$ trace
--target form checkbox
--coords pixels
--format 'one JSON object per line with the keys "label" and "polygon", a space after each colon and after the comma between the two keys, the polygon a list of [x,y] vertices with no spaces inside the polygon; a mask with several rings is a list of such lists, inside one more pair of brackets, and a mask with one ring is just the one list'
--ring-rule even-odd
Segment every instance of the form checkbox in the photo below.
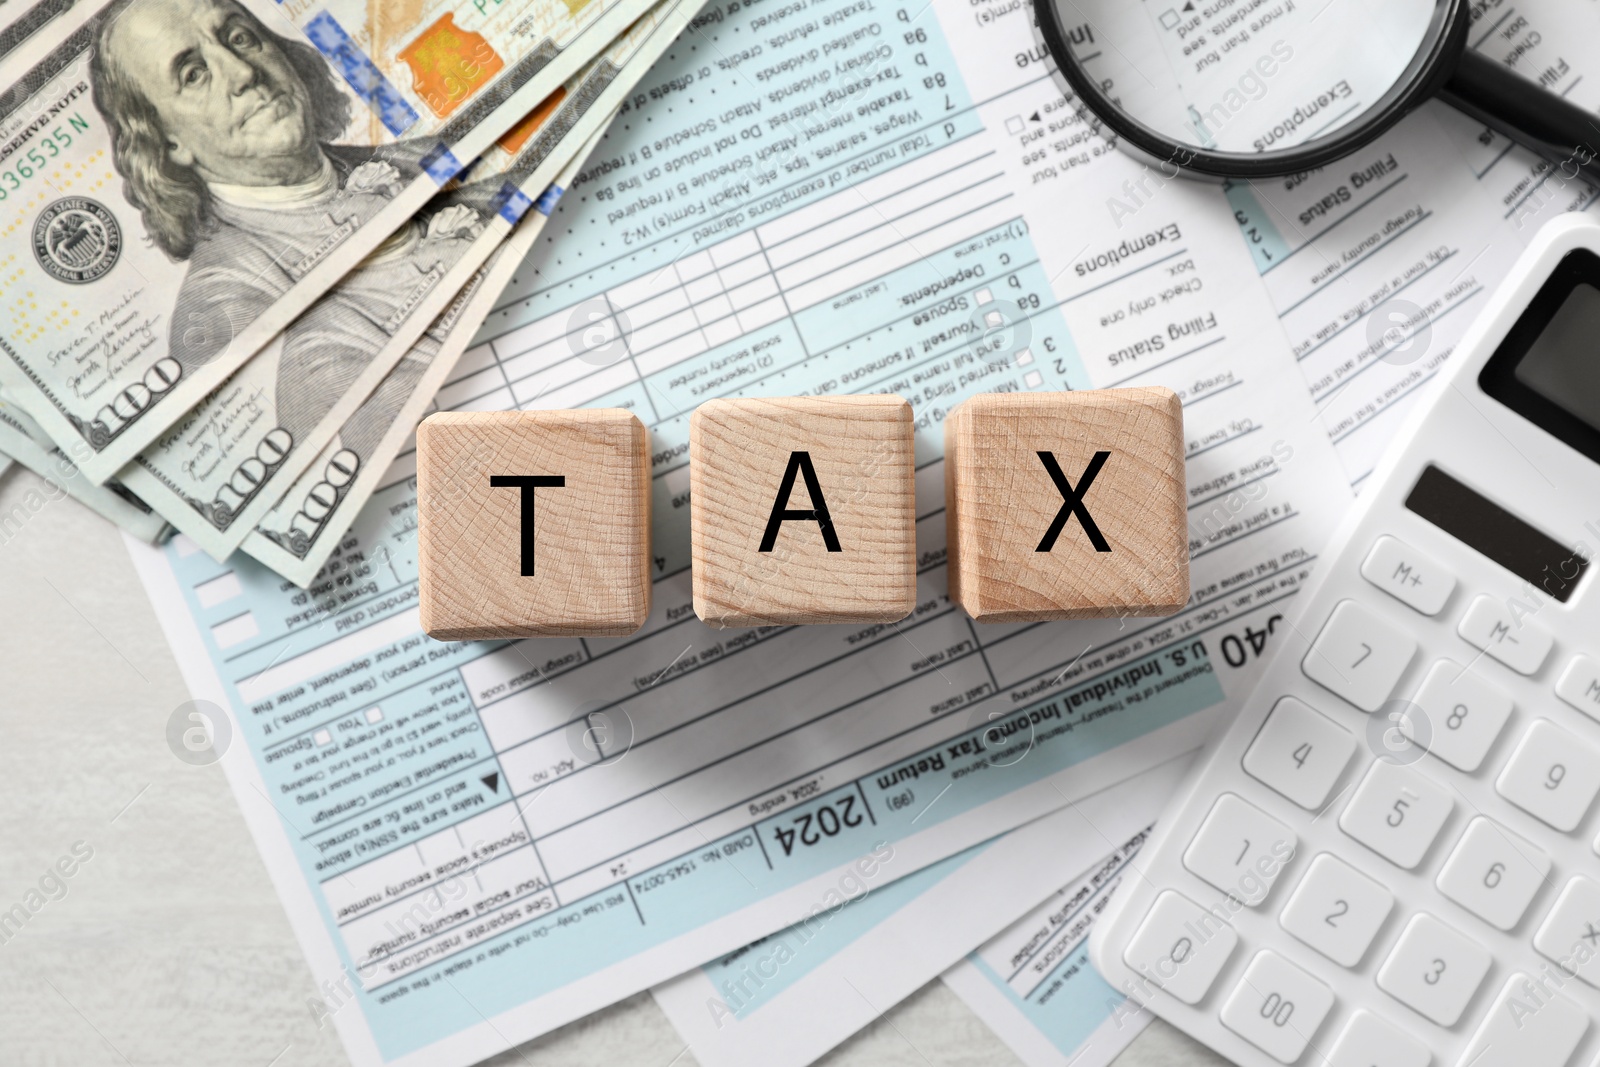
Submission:
{"label": "form checkbox", "polygon": [[330,731],[324,728],[316,731],[313,736],[314,743],[319,746],[326,746],[332,742]]}
{"label": "form checkbox", "polygon": [[1015,358],[1015,362],[1017,366],[1027,366],[1033,362],[1034,358],[1030,348],[1023,348],[1017,354]]}
{"label": "form checkbox", "polygon": [[1012,116],[1006,120],[1006,129],[1009,134],[1020,134],[1025,128],[1024,120],[1019,116]]}
{"label": "form checkbox", "polygon": [[374,707],[369,709],[365,712],[365,716],[367,723],[371,724],[379,722],[383,719],[383,712],[381,707]]}
{"label": "form checkbox", "polygon": [[242,586],[236,574],[231,570],[216,578],[203,582],[195,587],[195,595],[202,608],[210,609],[242,594]]}
{"label": "form checkbox", "polygon": [[711,347],[716,347],[737,339],[743,335],[734,315],[731,314],[724,318],[709,322],[702,327],[702,331]]}
{"label": "form checkbox", "polygon": [[1164,28],[1170,30],[1177,26],[1181,18],[1174,9],[1169,9],[1159,16],[1160,25]]}
{"label": "form checkbox", "polygon": [[212,626],[213,639],[219,649],[228,649],[259,634],[259,627],[251,612],[247,611]]}
{"label": "form checkbox", "polygon": [[993,299],[991,291],[987,288],[983,288],[976,291],[975,296],[975,300],[978,305],[984,305],[990,303]]}
{"label": "form checkbox", "polygon": [[997,311],[986,312],[984,319],[985,325],[991,328],[997,328],[1001,327],[1005,324],[1003,316]]}
{"label": "form checkbox", "polygon": [[1043,377],[1041,373],[1035,370],[1029,372],[1025,375],[1024,382],[1028,388],[1036,388],[1043,384]]}

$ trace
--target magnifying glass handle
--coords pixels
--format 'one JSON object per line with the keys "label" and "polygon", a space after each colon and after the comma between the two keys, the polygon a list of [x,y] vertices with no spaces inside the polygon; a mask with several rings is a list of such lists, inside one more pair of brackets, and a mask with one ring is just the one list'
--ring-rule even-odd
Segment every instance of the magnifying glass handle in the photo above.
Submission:
{"label": "magnifying glass handle", "polygon": [[1465,51],[1454,74],[1438,94],[1441,99],[1498,132],[1545,156],[1569,177],[1583,176],[1600,185],[1600,120],[1591,113],[1473,50]]}

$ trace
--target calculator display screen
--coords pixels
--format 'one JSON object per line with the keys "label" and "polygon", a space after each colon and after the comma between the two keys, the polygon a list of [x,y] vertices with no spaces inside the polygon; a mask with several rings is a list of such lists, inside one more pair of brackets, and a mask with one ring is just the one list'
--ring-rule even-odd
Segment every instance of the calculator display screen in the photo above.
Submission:
{"label": "calculator display screen", "polygon": [[1587,559],[1431,464],[1423,472],[1405,500],[1405,507],[1558,601],[1565,602],[1572,596],[1588,565]]}
{"label": "calculator display screen", "polygon": [[1513,373],[1518,382],[1600,431],[1600,289],[1586,281],[1574,286],[1515,367]]}
{"label": "calculator display screen", "polygon": [[1485,393],[1592,460],[1600,464],[1600,257],[1583,248],[1567,253],[1534,295],[1480,373],[1479,384]]}

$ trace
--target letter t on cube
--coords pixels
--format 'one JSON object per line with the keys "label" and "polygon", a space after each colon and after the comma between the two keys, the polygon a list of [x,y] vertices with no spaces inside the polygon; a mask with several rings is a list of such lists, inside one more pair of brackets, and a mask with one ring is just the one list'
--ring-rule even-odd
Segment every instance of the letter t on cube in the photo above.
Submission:
{"label": "letter t on cube", "polygon": [[1155,387],[1073,392],[984,394],[966,400],[945,419],[946,521],[950,596],[978,621],[1024,621],[1173,614],[1184,606],[1190,593],[1182,406],[1173,391]]}
{"label": "letter t on cube", "polygon": [[417,429],[420,617],[423,630],[435,639],[454,640],[564,635],[619,636],[637,631],[649,614],[651,599],[650,551],[651,484],[648,430],[631,413],[618,409],[436,413]]}
{"label": "letter t on cube", "polygon": [[897,396],[841,396],[822,398],[717,399],[701,405],[691,417],[690,448],[693,593],[696,614],[711,626],[895,621],[911,613],[916,598],[913,428],[910,405]]}

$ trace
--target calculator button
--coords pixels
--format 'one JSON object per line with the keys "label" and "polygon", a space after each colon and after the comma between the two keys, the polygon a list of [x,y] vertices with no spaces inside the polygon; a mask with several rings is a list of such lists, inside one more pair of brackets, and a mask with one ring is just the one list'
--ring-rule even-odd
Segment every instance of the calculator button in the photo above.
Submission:
{"label": "calculator button", "polygon": [[1471,822],[1439,874],[1436,884],[1441,893],[1485,921],[1502,930],[1510,930],[1516,926],[1550,870],[1551,860],[1545,853],[1486,818],[1478,817]]}
{"label": "calculator button", "polygon": [[1232,793],[1219,797],[1182,858],[1186,868],[1213,886],[1248,906],[1256,906],[1265,899],[1282,868],[1293,856],[1298,838],[1288,827]]}
{"label": "calculator button", "polygon": [[1556,685],[1557,695],[1564,701],[1595,719],[1600,720],[1600,661],[1591,656],[1581,654],[1574,657],[1565,668]]}
{"label": "calculator button", "polygon": [[1348,732],[1294,697],[1283,697],[1278,701],[1243,758],[1244,769],[1251,775],[1303,808],[1316,809],[1324,803],[1355,749],[1357,740]]}
{"label": "calculator button", "polygon": [[1589,1021],[1582,1009],[1566,997],[1549,991],[1547,983],[1539,983],[1525,974],[1512,973],[1458,1062],[1458,1067],[1564,1067],[1589,1027]]}
{"label": "calculator button", "polygon": [[1459,770],[1471,772],[1478,768],[1498,737],[1513,708],[1512,698],[1467,668],[1448,660],[1441,659],[1433,664],[1412,701],[1421,714],[1404,714],[1400,722],[1401,732],[1414,743]]}
{"label": "calculator button", "polygon": [[1454,802],[1448,791],[1412,769],[1380,759],[1372,765],[1340,819],[1340,827],[1350,836],[1405,870],[1414,868],[1426,853],[1453,809]]}
{"label": "calculator button", "polygon": [[1455,1024],[1482,982],[1491,964],[1490,952],[1429,915],[1419,914],[1411,919],[1377,975],[1377,983],[1384,991],[1439,1025],[1449,1027]]}
{"label": "calculator button", "polygon": [[1280,1062],[1290,1064],[1298,1059],[1334,1005],[1334,994],[1327,986],[1270,950],[1261,950],[1254,958],[1220,1012],[1223,1024]]}
{"label": "calculator button", "polygon": [[1444,606],[1456,584],[1455,578],[1418,554],[1414,549],[1392,536],[1384,535],[1377,539],[1361,567],[1361,574],[1366,580],[1424,615],[1436,615]]}
{"label": "calculator button", "polygon": [[1525,734],[1496,782],[1496,790],[1513,803],[1559,831],[1570,832],[1579,825],[1600,788],[1600,751],[1546,720],[1541,719],[1533,723]]}
{"label": "calculator button", "polygon": [[1553,639],[1547,631],[1525,622],[1513,615],[1502,601],[1481,593],[1474,600],[1458,626],[1458,634],[1468,642],[1517,672],[1531,675],[1539,669],[1552,647]]}
{"label": "calculator button", "polygon": [[1600,987],[1600,883],[1578,875],[1568,882],[1534,936],[1534,946],[1541,954],[1558,963],[1564,973],[1574,973],[1590,986]]}
{"label": "calculator button", "polygon": [[1404,631],[1370,609],[1351,600],[1344,600],[1336,606],[1302,663],[1302,670],[1311,679],[1364,711],[1375,712],[1393,691],[1416,649],[1416,642]]}
{"label": "calculator button", "polygon": [[1327,1058],[1328,1067],[1428,1067],[1432,1055],[1426,1046],[1369,1012],[1362,1010],[1356,1012],[1341,1034]]}
{"label": "calculator button", "polygon": [[1386,888],[1335,857],[1325,853],[1315,858],[1280,915],[1280,924],[1294,936],[1333,961],[1346,967],[1354,967],[1362,958],[1393,906],[1393,896]]}
{"label": "calculator button", "polygon": [[1237,946],[1238,935],[1229,924],[1180,894],[1169,890],[1161,893],[1125,950],[1123,959],[1131,969],[1153,981],[1166,992],[1187,1004],[1196,1004],[1205,996]]}

